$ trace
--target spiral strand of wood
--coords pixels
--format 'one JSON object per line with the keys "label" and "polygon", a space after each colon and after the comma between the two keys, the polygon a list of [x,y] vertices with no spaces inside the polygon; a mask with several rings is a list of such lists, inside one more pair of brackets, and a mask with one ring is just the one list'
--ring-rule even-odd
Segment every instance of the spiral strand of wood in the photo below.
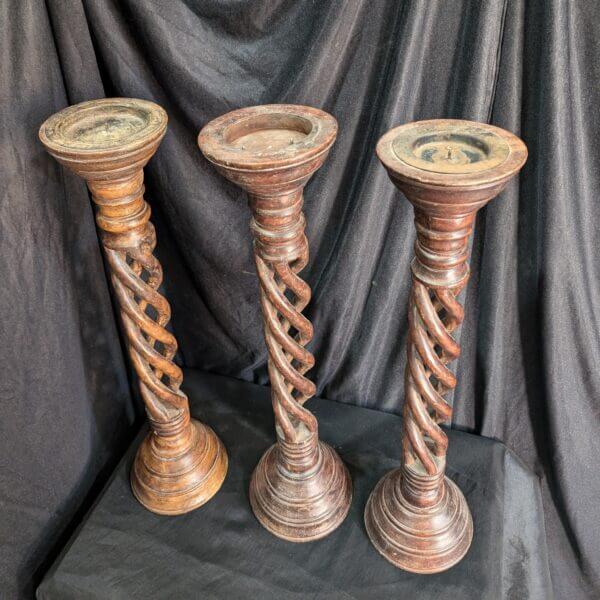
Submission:
{"label": "spiral strand of wood", "polygon": [[313,414],[302,406],[315,392],[315,385],[304,375],[314,364],[314,356],[304,347],[313,338],[312,324],[301,313],[311,299],[311,288],[297,275],[308,262],[308,243],[304,233],[305,221],[302,211],[302,191],[274,198],[250,196],[250,202],[253,213],[251,227],[255,237],[254,249],[256,266],[260,284],[260,300],[264,318],[265,338],[269,355],[268,368],[272,391],[273,406],[276,422],[282,433],[286,442],[297,442],[302,436],[302,425],[313,433],[317,431],[317,422]]}

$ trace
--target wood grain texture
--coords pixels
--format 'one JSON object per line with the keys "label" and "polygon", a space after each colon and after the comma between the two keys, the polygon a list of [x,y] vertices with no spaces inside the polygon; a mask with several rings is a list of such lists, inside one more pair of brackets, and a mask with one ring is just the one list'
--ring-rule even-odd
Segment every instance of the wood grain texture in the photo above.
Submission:
{"label": "wood grain texture", "polygon": [[451,419],[452,409],[445,396],[456,387],[456,378],[448,365],[460,356],[460,347],[453,334],[463,321],[464,310],[457,298],[469,279],[468,244],[477,210],[498,194],[523,165],[527,156],[526,147],[519,138],[499,128],[474,122],[453,120],[435,120],[413,123],[393,129],[383,136],[377,145],[377,153],[392,180],[414,206],[416,234],[415,257],[412,263],[412,289],[410,298],[401,467],[385,475],[372,492],[365,511],[365,525],[371,541],[382,555],[399,568],[418,573],[435,573],[448,569],[462,559],[470,547],[473,534],[473,522],[464,496],[458,487],[445,476],[447,436],[439,425]]}
{"label": "wood grain texture", "polygon": [[254,254],[260,286],[260,299],[264,323],[265,339],[269,354],[268,366],[278,441],[262,457],[254,472],[250,486],[250,501],[255,514],[264,527],[274,534],[289,541],[304,542],[324,537],[341,523],[349,510],[352,488],[349,473],[334,450],[319,440],[317,419],[303,406],[315,393],[315,386],[305,375],[314,364],[314,357],[305,347],[313,335],[312,324],[301,314],[311,298],[311,289],[298,275],[308,262],[309,252],[302,209],[304,185],[324,161],[336,135],[337,123],[327,113],[308,107],[288,105],[268,105],[237,110],[212,121],[199,134],[200,149],[223,175],[247,191],[252,215],[251,228],[254,238]]}
{"label": "wood grain texture", "polygon": [[134,494],[147,509],[160,514],[182,514],[207,502],[220,488],[227,470],[227,455],[221,442],[208,426],[191,419],[187,396],[181,391],[182,371],[173,361],[177,348],[176,339],[166,328],[170,318],[170,305],[158,291],[164,277],[161,266],[153,254],[156,243],[155,229],[150,220],[150,208],[144,199],[143,168],[156,151],[166,131],[167,117],[163,109],[149,101],[115,98],[85,102],[68,108],[50,117],[40,128],[40,139],[50,154],[61,163],[86,180],[96,208],[96,222],[109,267],[114,292],[119,306],[130,358],[137,374],[141,393],[152,430],[139,448],[131,471],[131,483]]}

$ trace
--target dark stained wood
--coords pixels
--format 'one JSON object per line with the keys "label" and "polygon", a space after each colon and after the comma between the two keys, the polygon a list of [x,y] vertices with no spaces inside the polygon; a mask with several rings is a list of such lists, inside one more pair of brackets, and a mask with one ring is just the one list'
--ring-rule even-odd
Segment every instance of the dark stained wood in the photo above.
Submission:
{"label": "dark stained wood", "polygon": [[468,244],[477,210],[498,194],[523,165],[527,157],[525,144],[511,133],[489,125],[459,120],[434,120],[413,123],[393,129],[381,137],[376,151],[392,180],[414,206],[417,237],[412,265],[412,290],[410,299],[403,432],[402,466],[386,474],[373,490],[366,507],[365,524],[370,539],[380,553],[397,567],[416,573],[434,573],[448,569],[462,559],[470,547],[473,533],[473,522],[464,494],[445,474],[447,436],[438,425],[451,419],[452,409],[444,397],[456,386],[456,379],[448,365],[460,355],[460,346],[452,335],[463,321],[464,311],[457,298],[469,279]]}
{"label": "dark stained wood", "polygon": [[199,133],[199,146],[204,154],[224,176],[247,191],[252,215],[251,227],[254,237],[254,254],[260,285],[260,297],[269,357],[268,365],[276,425],[277,443],[266,451],[255,470],[250,483],[250,501],[255,514],[263,526],[272,533],[288,541],[305,542],[325,537],[341,523],[349,510],[353,488],[349,473],[334,450],[318,439],[317,419],[302,405],[315,394],[315,385],[304,375],[314,364],[314,358],[305,347],[313,335],[312,324],[301,314],[311,297],[310,287],[297,275],[307,263],[309,252],[302,209],[304,185],[324,161],[336,137],[337,123],[330,115],[314,108],[290,105],[266,105],[234,111],[211,122]]}
{"label": "dark stained wood", "polygon": [[159,105],[142,100],[116,98],[85,102],[68,108],[50,117],[40,128],[39,137],[49,153],[65,166],[86,180],[96,207],[96,222],[110,269],[113,288],[119,305],[130,357],[139,379],[140,389],[152,430],[139,448],[132,468],[131,483],[134,494],[145,507],[154,512],[169,515],[185,513],[202,505],[219,490],[227,470],[227,454],[221,442],[209,427],[190,418],[187,396],[180,390],[182,371],[172,360],[177,350],[177,341],[165,327],[170,319],[170,305],[158,291],[163,277],[161,266],[153,254],[156,243],[155,229],[150,220],[150,206],[144,201],[143,168],[156,151],[166,131],[167,115]]}

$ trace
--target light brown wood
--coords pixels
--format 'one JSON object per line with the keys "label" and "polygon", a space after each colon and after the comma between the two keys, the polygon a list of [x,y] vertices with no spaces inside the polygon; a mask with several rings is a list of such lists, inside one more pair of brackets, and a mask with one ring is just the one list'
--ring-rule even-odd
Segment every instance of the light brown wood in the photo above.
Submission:
{"label": "light brown wood", "polygon": [[402,466],[384,476],[372,492],[365,509],[365,523],[368,535],[378,551],[395,566],[415,573],[435,573],[448,569],[461,560],[470,547],[473,534],[473,522],[465,497],[457,486],[445,476],[447,437],[439,425],[451,419],[452,409],[444,397],[456,386],[456,377],[447,366],[460,355],[460,346],[452,335],[463,321],[464,311],[457,298],[469,278],[468,244],[477,211],[499,193],[524,164],[528,153],[522,141],[511,133],[489,125],[461,120],[433,120],[408,124],[391,130],[382,137],[377,146],[377,153],[392,180],[414,206],[417,237],[412,265],[412,290],[410,299],[404,408]]}
{"label": "light brown wood", "polygon": [[182,371],[173,361],[177,348],[176,338],[165,328],[170,319],[170,305],[158,291],[163,277],[161,265],[153,254],[156,243],[155,229],[150,220],[150,208],[144,199],[143,168],[156,151],[166,131],[167,115],[159,105],[143,100],[114,98],[85,102],[68,108],[50,117],[40,128],[39,136],[47,151],[62,164],[86,180],[96,208],[96,221],[110,271],[114,292],[120,307],[123,327],[131,360],[136,371],[151,430],[138,450],[131,473],[131,485],[136,498],[148,509],[159,514],[181,514],[201,506],[219,490],[227,471],[227,454],[220,440],[208,426],[190,418],[187,396],[180,390]]}
{"label": "light brown wood", "polygon": [[336,136],[337,124],[331,115],[310,107],[289,105],[267,105],[233,111],[211,122],[199,134],[199,145],[204,154],[224,176],[247,191],[252,215],[251,227],[254,237],[254,250],[269,359],[268,363],[276,425],[277,443],[266,451],[253,473],[250,486],[250,501],[256,517],[267,530],[288,541],[305,542],[322,538],[339,526],[348,513],[352,494],[352,486],[349,474],[336,452],[318,439],[317,418],[302,405],[315,394],[315,385],[304,375],[314,364],[314,358],[305,347],[313,335],[312,324],[301,314],[311,297],[311,289],[298,275],[308,262],[308,242],[304,232],[305,220],[302,210],[304,185],[324,161]]}

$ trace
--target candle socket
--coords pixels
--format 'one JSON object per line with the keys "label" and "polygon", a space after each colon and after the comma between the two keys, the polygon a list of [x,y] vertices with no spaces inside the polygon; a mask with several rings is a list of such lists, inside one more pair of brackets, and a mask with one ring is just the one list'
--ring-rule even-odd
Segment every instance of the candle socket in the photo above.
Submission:
{"label": "candle socket", "polygon": [[434,573],[446,570],[461,560],[470,547],[473,534],[473,522],[465,497],[457,486],[444,475],[448,438],[439,425],[451,420],[452,408],[443,397],[456,387],[456,377],[448,367],[460,354],[460,346],[452,335],[464,320],[464,310],[457,298],[469,279],[468,244],[477,211],[499,193],[525,163],[527,149],[519,138],[499,128],[474,122],[453,120],[435,120],[413,123],[393,129],[382,137],[377,146],[377,154],[393,182],[414,206],[416,231],[415,256],[411,265],[412,289],[409,304],[409,326],[403,419],[402,465],[382,478],[369,497],[365,512],[365,527],[375,548],[395,566],[416,573]]}
{"label": "candle socket", "polygon": [[228,462],[224,447],[211,428],[190,418],[187,396],[180,390],[182,371],[173,361],[177,348],[176,338],[165,328],[171,316],[169,304],[158,291],[162,278],[162,267],[153,254],[156,243],[155,229],[150,220],[150,208],[144,199],[143,168],[156,151],[166,131],[167,117],[163,109],[153,103],[134,99],[112,98],[87,102],[70,107],[50,117],[40,128],[40,139],[50,154],[86,181],[96,208],[96,222],[108,264],[114,292],[119,306],[129,354],[137,375],[151,430],[138,449],[131,472],[131,484],[134,495],[146,508],[156,513],[169,515],[185,513],[204,504],[218,491],[226,474]]}
{"label": "candle socket", "polygon": [[308,243],[304,232],[305,220],[302,210],[304,185],[324,161],[336,135],[337,125],[333,117],[317,109],[291,105],[268,105],[237,110],[214,120],[199,133],[199,145],[203,153],[225,177],[247,191],[252,215],[251,228],[254,238],[254,254],[260,287],[260,300],[264,323],[265,339],[269,354],[268,367],[276,426],[277,443],[266,451],[254,471],[250,486],[250,503],[259,522],[274,535],[293,542],[305,542],[322,538],[339,526],[349,510],[352,488],[349,474],[336,452],[319,440],[317,419],[302,405],[315,394],[315,385],[304,375],[314,365],[314,358],[305,347],[313,335],[312,324],[301,314],[311,297],[310,287],[297,275],[308,262]]}

